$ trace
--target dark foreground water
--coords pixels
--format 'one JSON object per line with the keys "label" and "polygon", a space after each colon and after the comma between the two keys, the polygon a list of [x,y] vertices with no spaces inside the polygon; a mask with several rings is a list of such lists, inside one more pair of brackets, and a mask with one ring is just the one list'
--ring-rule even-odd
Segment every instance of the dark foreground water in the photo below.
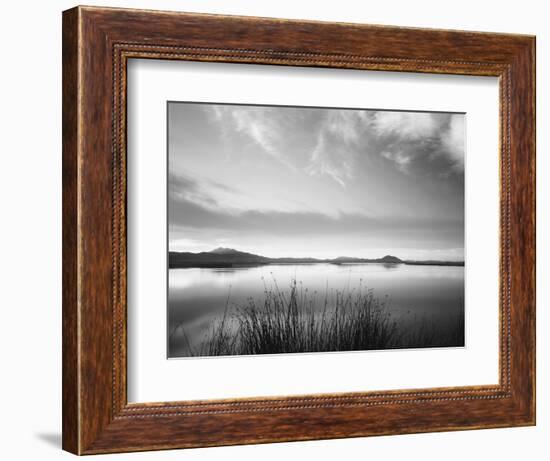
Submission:
{"label": "dark foreground water", "polygon": [[[383,301],[387,295],[387,308],[403,336],[408,331],[417,328],[422,324],[429,324],[433,330],[440,332],[449,327],[449,323],[461,320],[463,329],[464,297],[464,267],[436,266],[420,266],[372,264],[303,264],[299,265],[274,265],[233,268],[204,268],[170,269],[169,274],[168,315],[168,357],[183,357],[191,355],[189,347],[198,348],[208,337],[213,327],[222,318],[227,304],[229,313],[247,304],[247,298],[253,298],[261,305],[266,289],[287,292],[292,280],[296,280],[298,288],[303,290],[307,288],[310,301],[314,300],[315,308],[321,311],[327,297],[331,303],[338,292],[352,293],[372,289],[375,296]],[[448,346],[461,346],[455,342]],[[448,345],[440,341],[439,346]]]}
{"label": "dark foreground water", "polygon": [[[315,299],[316,309],[322,310],[327,296],[330,301],[336,296],[336,291],[350,293],[372,289],[376,297],[382,300],[387,296],[387,308],[402,334],[423,324],[428,324],[437,332],[443,332],[451,323],[461,319],[463,328],[464,296],[464,267],[367,264],[336,265],[332,264],[303,264],[299,265],[274,265],[233,268],[190,268],[169,270],[168,320],[168,357],[184,357],[190,355],[189,346],[196,348],[207,339],[214,325],[222,319],[226,304],[230,312],[247,303],[247,299],[252,297],[261,304],[266,289],[289,291],[291,280],[296,280],[299,289],[307,288],[310,301]],[[455,342],[449,346],[461,346]]]}

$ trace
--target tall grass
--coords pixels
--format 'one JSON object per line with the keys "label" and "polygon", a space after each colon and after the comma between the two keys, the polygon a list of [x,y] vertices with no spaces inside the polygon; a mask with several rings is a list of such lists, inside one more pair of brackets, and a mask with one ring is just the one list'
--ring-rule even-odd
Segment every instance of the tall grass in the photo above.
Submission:
{"label": "tall grass", "polygon": [[318,293],[310,293],[293,279],[288,291],[279,290],[276,281],[272,289],[265,289],[263,299],[259,301],[250,297],[244,306],[237,306],[229,314],[229,302],[225,307],[223,317],[213,325],[208,337],[198,348],[189,348],[190,355],[209,356],[341,351],[384,349],[390,347],[396,339],[397,326],[386,309],[385,301],[381,302],[376,298],[371,290],[335,291],[331,297],[327,289],[325,293],[321,310],[317,307]]}
{"label": "tall grass", "polygon": [[276,282],[272,288],[265,288],[262,300],[248,298],[246,305],[230,307],[228,295],[222,317],[213,324],[211,329],[200,345],[192,347],[187,340],[182,324],[177,326],[186,340],[187,356],[210,356],[346,351],[445,346],[460,346],[464,344],[464,316],[459,314],[444,325],[432,319],[423,318],[401,324],[393,318],[388,305],[388,298],[378,299],[372,290],[366,290],[360,285],[358,289],[329,292],[328,288],[320,298],[317,292],[311,293],[293,279],[288,290],[280,290]]}

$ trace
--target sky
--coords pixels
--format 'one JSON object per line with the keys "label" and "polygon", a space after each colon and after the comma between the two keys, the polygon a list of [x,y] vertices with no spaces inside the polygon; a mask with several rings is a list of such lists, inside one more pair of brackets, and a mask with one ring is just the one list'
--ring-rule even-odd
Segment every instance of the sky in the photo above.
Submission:
{"label": "sky", "polygon": [[170,102],[168,106],[168,214],[170,251],[209,251],[217,247],[228,247],[269,257],[305,257],[332,258],[342,256],[373,258],[389,254],[405,259],[464,260],[464,162],[465,114],[298,107],[229,105],[204,103]]}

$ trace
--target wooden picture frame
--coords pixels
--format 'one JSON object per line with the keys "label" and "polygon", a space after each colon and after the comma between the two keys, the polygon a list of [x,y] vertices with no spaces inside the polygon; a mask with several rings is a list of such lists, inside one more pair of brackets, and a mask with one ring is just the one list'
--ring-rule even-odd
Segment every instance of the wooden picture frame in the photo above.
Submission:
{"label": "wooden picture frame", "polygon": [[[530,36],[286,20],[87,7],[76,7],[63,13],[63,449],[76,454],[86,454],[257,443],[533,425],[535,421],[535,38]],[[301,396],[129,404],[126,395],[126,103],[126,62],[131,58],[207,61],[450,74],[496,76],[500,83],[500,250],[500,337],[498,385]]]}

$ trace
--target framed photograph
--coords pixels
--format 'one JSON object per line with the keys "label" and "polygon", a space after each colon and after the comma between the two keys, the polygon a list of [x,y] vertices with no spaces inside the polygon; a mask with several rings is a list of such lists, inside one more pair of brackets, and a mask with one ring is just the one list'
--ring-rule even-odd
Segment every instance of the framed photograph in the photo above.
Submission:
{"label": "framed photograph", "polygon": [[317,107],[204,103],[169,101],[168,106],[168,358],[356,351],[465,346],[464,327],[464,114]]}
{"label": "framed photograph", "polygon": [[77,7],[63,13],[63,449],[78,454],[86,454],[533,425],[535,421],[535,38],[530,36],[88,7]]}

